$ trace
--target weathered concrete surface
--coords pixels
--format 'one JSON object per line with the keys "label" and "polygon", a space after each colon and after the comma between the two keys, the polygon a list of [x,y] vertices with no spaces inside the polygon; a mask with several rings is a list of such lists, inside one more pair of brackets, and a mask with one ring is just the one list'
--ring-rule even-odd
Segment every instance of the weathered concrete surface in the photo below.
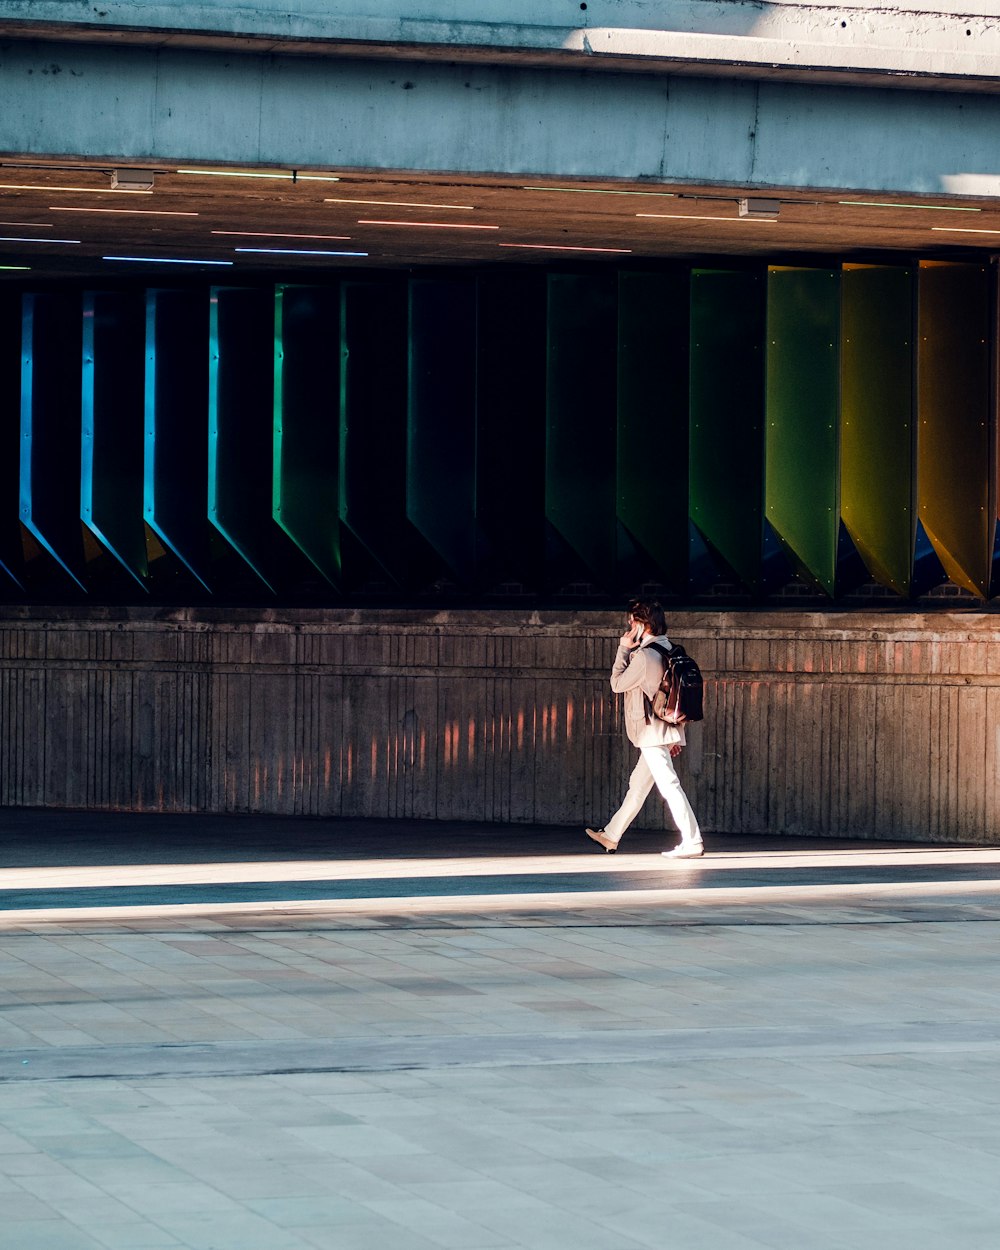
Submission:
{"label": "weathered concrete surface", "polygon": [[[519,614],[319,611],[268,613],[51,613],[6,607],[0,619],[0,711],[5,729],[0,765],[0,800],[4,805],[293,814],[578,825],[605,819],[620,797],[632,756],[622,739],[619,707],[607,684],[619,622],[616,614]],[[741,613],[673,613],[672,633],[698,657],[708,677],[707,714],[684,758],[685,783],[706,830],[1000,843],[1000,622],[993,614]],[[663,828],[662,812],[652,802],[642,823]]]}
{"label": "weathered concrete surface", "polygon": [[999,97],[683,77],[571,73],[554,70],[430,63],[400,67],[387,62],[291,56],[235,55],[138,47],[15,42],[0,51],[0,153],[140,162],[199,161],[301,168],[405,170],[666,181],[678,184],[989,196],[1000,194]]}
{"label": "weathered concrete surface", "polygon": [[592,0],[587,5],[568,0],[397,0],[392,4],[346,0],[308,0],[290,12],[281,0],[231,4],[210,0],[108,0],[99,6],[62,0],[8,0],[0,5],[0,28],[16,34],[47,32],[74,38],[135,38],[155,42],[265,42],[273,52],[303,45],[341,53],[362,50],[368,55],[465,57],[600,64],[609,61],[737,74],[770,74],[883,75],[900,81],[966,80],[968,86],[1000,83],[1000,24],[995,5],[984,0],[906,0],[887,6],[875,0],[841,0],[833,4],[784,1],[764,5],[741,0]]}

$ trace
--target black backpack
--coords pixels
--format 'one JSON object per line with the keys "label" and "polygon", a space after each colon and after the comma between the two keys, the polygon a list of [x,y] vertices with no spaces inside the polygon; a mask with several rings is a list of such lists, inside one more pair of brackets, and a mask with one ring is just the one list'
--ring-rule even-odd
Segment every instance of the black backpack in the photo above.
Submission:
{"label": "black backpack", "polygon": [[673,644],[669,649],[657,643],[649,643],[649,647],[656,650],[663,658],[664,670],[659,687],[652,699],[645,697],[647,724],[652,716],[668,724],[675,726],[703,719],[703,678],[698,665],[679,644]]}

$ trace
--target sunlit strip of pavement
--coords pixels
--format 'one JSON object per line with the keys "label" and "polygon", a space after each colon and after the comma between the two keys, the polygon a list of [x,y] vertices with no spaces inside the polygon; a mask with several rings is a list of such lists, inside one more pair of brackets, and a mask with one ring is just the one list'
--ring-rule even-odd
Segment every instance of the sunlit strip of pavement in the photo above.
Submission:
{"label": "sunlit strip of pavement", "polygon": [[[182,863],[71,865],[0,868],[0,892],[18,890],[173,885],[221,882],[237,883],[411,879],[442,877],[496,877],[559,874],[657,873],[692,866],[690,861],[667,866],[659,853],[608,855],[585,844],[579,855],[523,854],[512,856],[328,859],[270,861],[252,860]],[[951,869],[962,866],[1000,867],[1000,848],[873,848],[831,851],[776,851],[745,853],[712,850],[696,862],[699,873],[769,869],[817,871],[836,868],[889,870],[928,867]]]}
{"label": "sunlit strip of pavement", "polygon": [[867,882],[701,888],[693,887],[516,893],[425,895],[378,895],[348,898],[318,896],[307,899],[286,898],[269,900],[176,902],[155,904],[137,902],[105,905],[28,907],[0,910],[0,929],[50,923],[65,924],[82,921],[183,920],[220,916],[311,917],[346,915],[458,915],[483,918],[521,912],[587,911],[593,909],[622,909],[640,915],[659,908],[700,910],[744,904],[759,907],[826,906],[878,902],[895,905],[939,899],[957,906],[1000,902],[1000,880],[938,880],[923,882]]}

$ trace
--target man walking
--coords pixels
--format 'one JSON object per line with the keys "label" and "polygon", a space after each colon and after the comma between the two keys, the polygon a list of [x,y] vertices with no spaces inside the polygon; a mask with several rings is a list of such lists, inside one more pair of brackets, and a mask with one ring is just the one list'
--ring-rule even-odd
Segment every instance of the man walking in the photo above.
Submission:
{"label": "man walking", "polygon": [[680,845],[662,853],[665,857],[676,859],[696,858],[703,855],[702,835],[692,808],[682,788],[673,763],[685,744],[685,727],[668,725],[651,714],[648,703],[657,691],[664,669],[662,657],[650,644],[655,643],[669,650],[664,612],[658,602],[634,601],[629,606],[628,628],[621,637],[610,680],[613,692],[624,694],[625,729],[630,742],[640,750],[639,759],[631,775],[628,790],[622,805],[602,829],[586,829],[587,835],[610,852],[616,851],[621,837],[639,813],[654,784],[667,804],[681,837]]}

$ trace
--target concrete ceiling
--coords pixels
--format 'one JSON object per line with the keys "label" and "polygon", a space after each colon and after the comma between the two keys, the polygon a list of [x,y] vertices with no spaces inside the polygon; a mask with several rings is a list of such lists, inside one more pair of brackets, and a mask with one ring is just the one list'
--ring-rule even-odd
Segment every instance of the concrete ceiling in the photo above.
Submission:
{"label": "concrete ceiling", "polygon": [[891,202],[876,195],[792,191],[782,195],[778,219],[740,218],[737,203],[746,188],[540,182],[414,174],[293,172],[270,169],[187,173],[170,166],[155,169],[153,191],[112,190],[112,166],[50,164],[0,160],[0,267],[0,279],[84,277],[93,280],[137,274],[165,281],[167,273],[211,274],[229,282],[240,272],[299,276],[334,267],[368,269],[447,264],[509,264],[743,257],[777,261],[829,256],[846,259],[989,256],[1000,241],[1000,204],[995,200],[933,198]]}

